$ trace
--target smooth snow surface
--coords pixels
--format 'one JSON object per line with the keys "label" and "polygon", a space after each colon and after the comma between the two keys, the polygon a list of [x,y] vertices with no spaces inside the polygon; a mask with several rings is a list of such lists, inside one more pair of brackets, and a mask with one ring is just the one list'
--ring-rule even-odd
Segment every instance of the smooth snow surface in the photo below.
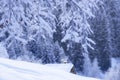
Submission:
{"label": "smooth snow surface", "polygon": [[70,63],[66,63],[68,64],[45,64],[48,66],[53,68],[57,67],[55,68],[61,70],[68,72],[70,72],[71,68],[72,70],[73,65]]}
{"label": "smooth snow surface", "polygon": [[68,72],[61,70],[57,69],[57,66],[53,67],[55,66],[50,67],[48,67],[52,65],[47,66],[49,65],[44,65],[32,63],[21,61],[17,61],[1,58],[0,59],[0,80],[99,80],[97,79],[85,77],[80,76],[72,74]]}

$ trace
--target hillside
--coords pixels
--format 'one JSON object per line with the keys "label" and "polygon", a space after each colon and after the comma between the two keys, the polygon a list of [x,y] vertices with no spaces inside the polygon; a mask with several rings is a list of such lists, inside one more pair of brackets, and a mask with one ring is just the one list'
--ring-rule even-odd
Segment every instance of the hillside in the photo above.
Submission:
{"label": "hillside", "polygon": [[58,66],[59,68],[57,69],[57,66],[52,66],[55,64],[51,65],[53,64],[48,65],[44,65],[32,63],[20,61],[11,60],[2,58],[0,58],[0,80],[52,80],[50,79],[55,80],[99,80],[97,79],[86,77],[75,75],[68,72],[60,69],[60,65]]}

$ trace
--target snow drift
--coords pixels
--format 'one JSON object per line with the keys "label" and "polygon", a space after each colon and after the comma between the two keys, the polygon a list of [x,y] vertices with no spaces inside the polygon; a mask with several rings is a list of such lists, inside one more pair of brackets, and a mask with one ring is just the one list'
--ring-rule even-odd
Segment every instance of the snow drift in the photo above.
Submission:
{"label": "snow drift", "polygon": [[[87,77],[83,77],[81,76],[75,75],[66,71],[59,69],[61,68],[57,69],[57,66],[59,66],[55,64],[56,66],[52,66],[51,64],[49,65],[44,65],[33,63],[26,62],[22,61],[9,60],[9,59],[0,58],[0,80],[52,80],[50,79],[55,80],[99,80],[97,79]],[[53,67],[50,67],[51,66]]]}

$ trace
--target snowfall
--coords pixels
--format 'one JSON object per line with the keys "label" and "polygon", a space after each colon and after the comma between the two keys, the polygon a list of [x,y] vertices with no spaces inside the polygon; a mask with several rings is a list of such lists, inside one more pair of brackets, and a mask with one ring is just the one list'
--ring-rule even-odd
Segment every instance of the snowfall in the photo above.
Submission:
{"label": "snowfall", "polygon": [[72,66],[72,64],[50,64],[44,65],[36,63],[32,63],[23,61],[20,61],[12,60],[4,58],[0,58],[0,80],[100,80],[98,79],[87,77],[85,77],[73,74],[69,72],[69,71]]}

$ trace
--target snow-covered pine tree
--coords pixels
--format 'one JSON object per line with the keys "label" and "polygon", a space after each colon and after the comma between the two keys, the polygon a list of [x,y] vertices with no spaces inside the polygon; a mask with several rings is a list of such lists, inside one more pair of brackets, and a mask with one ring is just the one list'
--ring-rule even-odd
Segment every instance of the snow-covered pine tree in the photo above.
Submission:
{"label": "snow-covered pine tree", "polygon": [[[96,45],[94,47],[95,50],[93,51],[91,51],[90,55],[91,59],[95,57],[97,57],[98,61],[98,65],[99,65],[101,70],[104,71],[108,70],[108,69],[111,65],[110,56],[111,52],[110,48],[112,47],[111,44],[113,44],[111,40],[112,38],[111,34],[112,30],[111,32],[112,27],[107,25],[109,25],[108,17],[107,17],[108,15],[106,13],[106,8],[108,8],[104,6],[106,6],[104,2],[98,4],[99,9],[95,12],[95,15],[96,17],[90,20],[90,23],[92,28],[94,32],[93,40],[95,41]],[[109,30],[109,34],[108,32]],[[109,41],[108,39],[109,37]]]}
{"label": "snow-covered pine tree", "polygon": [[37,60],[40,59],[41,59],[42,63],[47,63],[60,62],[60,60],[59,59],[55,59],[57,58],[55,57],[60,58],[58,54],[59,54],[59,50],[57,54],[54,46],[56,45],[53,41],[53,33],[55,29],[55,17],[52,13],[53,5],[52,6],[52,1],[46,0],[33,0],[33,2],[35,6],[32,10],[35,10],[33,11],[32,11],[34,15],[33,16],[32,26],[30,26],[30,32],[29,36],[30,34],[29,40],[27,46],[29,51],[33,53],[33,54],[36,58]]}
{"label": "snow-covered pine tree", "polygon": [[2,41],[5,42],[6,48],[8,52],[10,58],[16,58],[18,56],[23,54],[24,50],[23,46],[26,41],[25,41],[23,37],[22,39],[23,34],[23,30],[21,25],[19,23],[21,19],[22,16],[23,18],[24,13],[23,8],[20,3],[20,1],[10,0],[1,0],[1,4],[0,8],[1,6],[1,11],[3,11],[3,15],[1,16],[2,18],[0,22],[1,22],[1,25],[2,23],[4,27],[3,28],[1,31],[4,36],[5,34],[6,38]]}
{"label": "snow-covered pine tree", "polygon": [[[94,32],[94,37],[93,39],[96,43],[95,48],[94,46],[95,50],[95,51],[90,52],[90,55],[91,59],[95,57],[96,56],[98,57],[98,61],[99,65],[101,68],[101,70],[105,71],[111,66],[111,62],[110,57],[114,56],[115,57],[119,57],[119,19],[120,15],[119,14],[120,10],[119,5],[120,1],[118,0],[101,0],[104,2],[98,4],[99,9],[95,12],[95,16],[96,16],[94,19],[90,20],[90,22]],[[97,55],[94,55],[95,54]]]}
{"label": "snow-covered pine tree", "polygon": [[[64,5],[63,3],[61,7],[62,12],[60,16],[60,21],[61,25],[60,25],[62,28],[62,34],[63,36],[61,42],[63,43],[63,47],[66,52],[67,50],[66,54],[70,57],[70,59],[75,66],[76,66],[80,65],[78,70],[78,71],[82,70],[83,58],[85,57],[84,55],[89,53],[88,50],[88,48],[94,49],[93,48],[90,43],[95,44],[93,40],[90,37],[89,39],[89,35],[93,34],[93,31],[92,31],[90,26],[88,22],[88,19],[95,16],[92,13],[92,11],[96,9],[97,7],[96,5],[98,1],[92,0],[84,0],[80,1],[76,0],[69,0],[65,1],[63,0]],[[77,56],[77,61],[74,61],[74,58],[75,60]],[[80,46],[77,46],[78,45]],[[81,64],[78,64],[79,63]]]}
{"label": "snow-covered pine tree", "polygon": [[[54,17],[51,13],[51,8],[47,0],[39,0],[41,1],[35,0],[30,0],[32,1],[25,0],[27,1],[21,0],[1,0],[1,6],[0,4],[1,12],[0,10],[1,15],[1,19],[0,22],[2,27],[1,28],[1,33],[2,33],[1,37],[1,41],[5,41],[5,44],[10,58],[14,58],[15,60],[18,56],[25,55],[30,55],[32,50],[33,55],[37,57],[40,55],[44,57],[44,60],[47,60],[45,56],[50,57],[49,59],[53,59],[52,60],[48,62],[53,62],[54,58],[54,52],[52,48],[54,44],[52,39],[52,35],[54,27]],[[28,45],[32,46],[31,47],[30,50],[28,49]],[[42,49],[41,51],[39,50]],[[26,49],[27,47],[27,51]],[[32,44],[33,43],[35,44]],[[34,52],[35,51],[37,52]]]}

